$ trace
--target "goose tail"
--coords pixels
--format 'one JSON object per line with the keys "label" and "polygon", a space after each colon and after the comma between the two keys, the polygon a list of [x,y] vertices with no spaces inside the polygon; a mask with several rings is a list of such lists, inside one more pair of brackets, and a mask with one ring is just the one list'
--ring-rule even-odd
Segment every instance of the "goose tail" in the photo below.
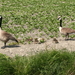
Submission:
{"label": "goose tail", "polygon": [[14,37],[10,37],[10,39],[18,43],[18,40]]}
{"label": "goose tail", "polygon": [[74,30],[70,33],[75,33],[75,30]]}

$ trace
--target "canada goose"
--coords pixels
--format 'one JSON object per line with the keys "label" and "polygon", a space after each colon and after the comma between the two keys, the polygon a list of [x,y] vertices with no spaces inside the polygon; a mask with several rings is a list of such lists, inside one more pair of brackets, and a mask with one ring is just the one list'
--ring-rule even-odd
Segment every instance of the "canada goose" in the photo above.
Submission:
{"label": "canada goose", "polygon": [[10,34],[6,32],[1,29],[2,21],[2,16],[0,16],[0,40],[4,42],[4,46],[1,48],[5,48],[6,47],[6,43],[10,40],[16,41],[18,44],[18,40],[16,39]]}
{"label": "canada goose", "polygon": [[70,28],[63,28],[62,25],[62,19],[59,15],[58,20],[60,21],[60,25],[59,29],[60,33],[65,35],[66,38],[65,39],[66,41],[69,37],[69,34],[75,33],[75,30],[74,30]]}

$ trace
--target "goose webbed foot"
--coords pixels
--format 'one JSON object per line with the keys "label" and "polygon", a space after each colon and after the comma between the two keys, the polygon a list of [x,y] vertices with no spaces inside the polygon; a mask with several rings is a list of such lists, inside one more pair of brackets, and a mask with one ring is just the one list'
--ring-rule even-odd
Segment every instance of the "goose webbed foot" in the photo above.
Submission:
{"label": "goose webbed foot", "polygon": [[65,41],[68,41],[69,39],[69,34],[67,33],[65,37]]}
{"label": "goose webbed foot", "polygon": [[4,46],[2,47],[1,48],[1,49],[5,49],[6,47],[6,42],[4,42]]}
{"label": "goose webbed foot", "polygon": [[65,41],[68,41],[70,39],[67,37],[66,36]]}
{"label": "goose webbed foot", "polygon": [[65,39],[65,41],[68,41],[70,39]]}
{"label": "goose webbed foot", "polygon": [[2,48],[1,46],[1,49],[5,49],[6,47],[7,46],[3,46]]}
{"label": "goose webbed foot", "polygon": [[65,41],[68,41],[69,39],[69,37],[65,38]]}

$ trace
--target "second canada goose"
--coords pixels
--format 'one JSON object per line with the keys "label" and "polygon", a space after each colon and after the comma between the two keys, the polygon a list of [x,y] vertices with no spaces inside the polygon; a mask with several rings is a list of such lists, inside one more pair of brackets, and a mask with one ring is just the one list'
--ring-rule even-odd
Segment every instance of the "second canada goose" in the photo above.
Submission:
{"label": "second canada goose", "polygon": [[59,29],[60,33],[65,35],[66,38],[64,39],[68,39],[69,38],[69,34],[75,33],[75,30],[74,30],[70,28],[63,28],[62,25],[62,19],[59,15],[58,20],[60,21],[60,25]]}
{"label": "second canada goose", "polygon": [[18,44],[18,40],[14,38],[11,34],[6,32],[1,29],[2,21],[2,16],[0,16],[0,39],[3,43],[4,41],[4,46],[1,48],[5,48],[6,47],[6,43],[10,40],[16,41]]}

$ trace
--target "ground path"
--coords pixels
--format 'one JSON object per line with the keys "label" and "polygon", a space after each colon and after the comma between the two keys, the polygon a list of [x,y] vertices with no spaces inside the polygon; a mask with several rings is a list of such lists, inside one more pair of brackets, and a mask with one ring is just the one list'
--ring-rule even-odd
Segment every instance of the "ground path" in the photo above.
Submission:
{"label": "ground path", "polygon": [[[40,51],[46,50],[47,49],[51,50],[52,48],[55,49],[60,49],[65,48],[69,50],[70,51],[75,51],[75,40],[69,40],[67,41],[63,40],[59,40],[59,37],[58,39],[59,43],[57,44],[53,43],[53,41],[52,40],[54,39],[47,40],[45,43],[39,44],[33,44],[35,43],[27,44],[23,45],[21,44],[17,46],[9,46],[4,49],[0,49],[0,53],[5,54],[12,57],[16,55],[22,55],[20,56],[27,55],[25,56],[29,55],[34,54]],[[1,43],[0,41],[0,47],[4,46],[3,45],[2,41]]]}

